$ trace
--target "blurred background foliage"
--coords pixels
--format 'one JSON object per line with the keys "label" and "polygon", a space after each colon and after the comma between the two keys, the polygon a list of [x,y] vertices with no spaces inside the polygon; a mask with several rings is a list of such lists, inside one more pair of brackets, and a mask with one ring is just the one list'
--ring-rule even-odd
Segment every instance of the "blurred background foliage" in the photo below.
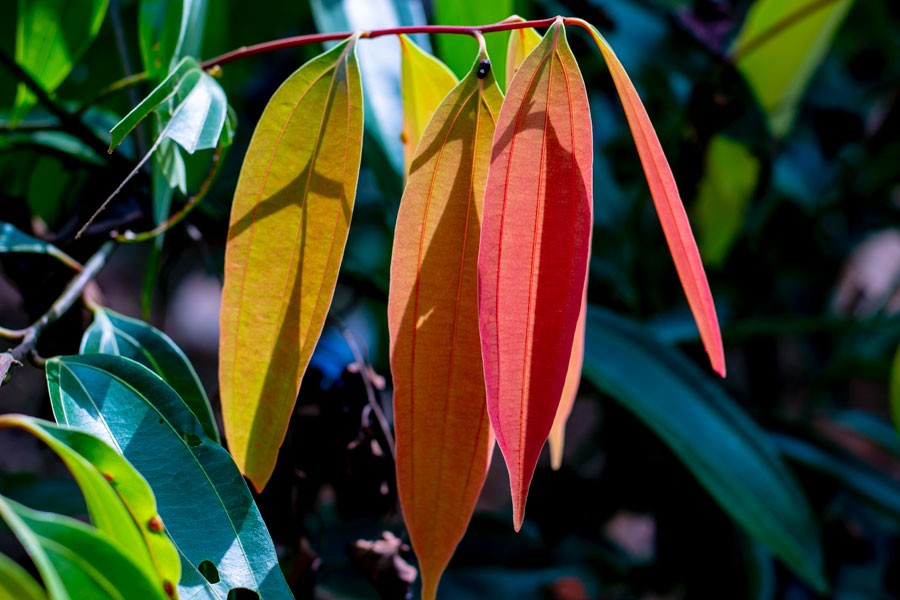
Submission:
{"label": "blurred background foliage", "polygon": [[[900,4],[875,0],[796,2],[814,7],[780,30],[764,12],[795,4],[744,0],[500,0],[488,2],[396,0],[214,0],[189,40],[205,59],[256,42],[306,33],[420,23],[487,23],[515,12],[529,19],[561,14],[587,19],[606,35],[638,87],[674,170],[703,254],[722,323],[730,375],[719,382],[708,372],[613,86],[599,55],[579,30],[569,34],[589,89],[595,137],[595,217],[585,377],[569,426],[564,466],[554,473],[544,458],[534,479],[525,528],[513,535],[505,471],[497,456],[473,523],[441,585],[444,598],[672,599],[691,598],[900,598],[900,441],[891,422],[891,400],[900,403]],[[357,205],[332,314],[307,375],[275,476],[259,501],[297,598],[403,597],[411,564],[395,497],[392,460],[367,401],[367,380],[387,409],[391,400],[385,310],[393,223],[403,183],[396,39],[360,43],[366,102],[366,140]],[[213,400],[216,396],[217,316],[223,253],[231,195],[254,124],[279,83],[321,48],[309,46],[230,63],[217,76],[237,117],[236,139],[205,202],[161,242],[122,247],[98,281],[107,305],[165,329],[191,356]],[[116,229],[146,230],[168,210],[151,169],[142,171],[82,240],[73,235],[147,148],[154,132],[149,126],[108,157],[67,134],[41,105],[14,129],[8,126],[17,87],[13,72],[0,67],[0,218],[84,260]],[[139,85],[95,98],[113,82],[141,70],[137,0],[112,0],[98,36],[55,95],[101,137],[151,89]],[[72,483],[51,456],[22,436],[0,436],[0,493],[34,507],[78,516],[85,512]],[[45,312],[70,275],[45,255],[0,254],[0,324],[22,328]],[[812,527],[791,570],[775,559],[763,520],[746,511],[742,498],[772,498],[771,512],[796,478]],[[0,411],[50,416],[42,372],[27,366],[0,389]],[[75,353],[89,314],[74,309],[45,335],[38,350],[45,356]],[[476,47],[471,40],[417,37],[458,72],[471,62]],[[756,455],[787,460],[786,488],[767,490],[747,467]],[[16,21],[11,0],[0,20],[0,51],[13,57]],[[186,189],[195,191],[209,169],[209,156],[186,156]],[[506,33],[487,36],[495,70],[503,69]],[[0,535],[0,552],[20,552]],[[183,204],[186,194],[175,190],[171,204]],[[374,543],[386,529],[399,536]]]}

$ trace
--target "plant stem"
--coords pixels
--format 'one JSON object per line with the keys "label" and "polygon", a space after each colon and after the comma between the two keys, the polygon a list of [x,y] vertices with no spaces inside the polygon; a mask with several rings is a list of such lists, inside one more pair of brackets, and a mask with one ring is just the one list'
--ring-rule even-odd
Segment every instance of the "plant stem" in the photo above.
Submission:
{"label": "plant stem", "polygon": [[[450,34],[474,36],[481,34],[536,27],[548,27],[556,21],[557,17],[528,21],[508,21],[482,26],[443,26],[427,25],[398,27],[362,32],[359,37],[372,39],[389,35],[412,34]],[[240,48],[200,63],[204,69],[222,65],[243,58],[282,49],[323,42],[344,40],[354,35],[353,31],[335,33],[314,34],[285,38]]]}

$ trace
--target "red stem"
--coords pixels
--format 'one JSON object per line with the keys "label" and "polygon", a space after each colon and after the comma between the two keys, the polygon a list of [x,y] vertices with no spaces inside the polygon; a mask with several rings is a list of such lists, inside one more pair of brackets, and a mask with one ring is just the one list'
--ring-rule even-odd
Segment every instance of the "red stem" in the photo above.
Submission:
{"label": "red stem", "polygon": [[[540,20],[524,21],[506,21],[489,25],[479,26],[439,26],[429,25],[397,27],[363,32],[360,37],[365,38],[375,38],[389,35],[412,34],[445,34],[472,35],[505,31],[535,27],[549,27],[560,17],[554,17]],[[353,36],[354,32],[340,32],[305,35],[280,39],[240,48],[202,62],[201,66],[205,69],[225,64],[241,58],[308,44],[342,40]]]}

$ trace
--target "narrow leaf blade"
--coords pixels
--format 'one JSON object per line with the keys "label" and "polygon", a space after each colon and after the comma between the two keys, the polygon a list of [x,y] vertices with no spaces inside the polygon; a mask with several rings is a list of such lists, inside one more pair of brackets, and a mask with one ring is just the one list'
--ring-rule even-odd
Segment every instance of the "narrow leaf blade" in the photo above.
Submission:
{"label": "narrow leaf blade", "polygon": [[506,89],[509,89],[513,78],[526,57],[538,46],[542,38],[538,32],[532,28],[524,28],[510,31],[507,52],[506,75]]}
{"label": "narrow leaf blade", "polygon": [[225,259],[225,280],[222,303],[219,377],[225,430],[233,458],[258,489],[263,489],[271,474],[305,370],[322,330],[334,290],[349,227],[359,170],[363,121],[362,94],[353,40],[348,40],[303,66],[279,88],[264,111],[251,141],[235,193]]}
{"label": "narrow leaf blade", "polygon": [[573,409],[581,380],[584,353],[587,298],[585,293],[576,328],[575,336],[568,368],[561,398],[551,429],[548,439],[550,454],[551,468],[557,470],[561,469],[565,444],[566,425]]}
{"label": "narrow leaf blade", "polygon": [[19,565],[3,554],[0,554],[0,600],[46,600],[47,596],[43,589],[32,576]]}
{"label": "narrow leaf blade", "polygon": [[492,74],[478,78],[478,60],[466,77],[447,95],[424,130],[400,205],[394,237],[388,310],[393,381],[398,489],[405,521],[421,568],[424,600],[433,599],[441,575],[467,527],[487,473],[493,441],[487,415],[478,326],[477,265],[481,215],[493,134],[503,97]]}

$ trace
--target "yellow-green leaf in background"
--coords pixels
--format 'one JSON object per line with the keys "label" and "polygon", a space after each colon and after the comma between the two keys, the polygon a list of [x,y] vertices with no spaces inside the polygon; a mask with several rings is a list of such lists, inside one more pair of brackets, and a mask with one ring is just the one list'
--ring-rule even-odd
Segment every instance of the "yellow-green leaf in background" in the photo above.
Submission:
{"label": "yellow-green leaf in background", "polygon": [[405,172],[408,175],[415,150],[422,133],[435,110],[447,94],[457,82],[457,78],[444,63],[420,48],[406,35],[399,36],[401,51],[401,90],[403,109],[403,124],[402,141],[404,146]]}
{"label": "yellow-green leaf in background", "polygon": [[[484,25],[500,22],[513,13],[514,0],[477,0],[471,1],[449,0],[433,0],[435,24],[461,26]],[[469,36],[453,35],[437,35],[435,41],[439,55],[458,77],[465,76],[471,65],[471,57],[476,54],[479,45]],[[492,69],[498,82],[505,83],[506,49],[505,39],[502,34],[487,34],[486,39],[487,51],[493,62]]]}
{"label": "yellow-green leaf in background", "polygon": [[[18,9],[15,56],[16,62],[32,76],[47,92],[53,92],[67,77],[75,64],[96,36],[106,12],[110,0],[19,0]],[[10,118],[13,124],[21,120],[36,103],[36,96],[21,82],[17,90],[15,102]],[[7,7],[4,12],[7,19],[12,8]]]}
{"label": "yellow-green leaf in background", "polygon": [[353,37],[305,64],[285,81],[270,100],[254,132],[235,191],[226,250],[221,325],[219,377],[225,434],[234,460],[258,490],[263,488],[271,475],[308,361],[321,333],[332,298],[352,214],[360,163],[363,128],[363,99]]}
{"label": "yellow-green leaf in background", "polygon": [[47,596],[43,589],[31,575],[22,567],[5,555],[0,554],[0,600],[46,600]]}
{"label": "yellow-green leaf in background", "polygon": [[783,137],[789,130],[796,114],[798,105],[804,90],[828,49],[834,34],[852,5],[854,0],[799,0],[788,2],[781,0],[755,0],[730,52],[738,69],[744,76],[766,114],[772,134],[777,138]]}
{"label": "yellow-green leaf in background", "polygon": [[704,174],[699,186],[694,212],[699,248],[705,263],[712,266],[720,266],[725,262],[733,244],[741,230],[748,205],[756,187],[760,168],[759,161],[743,143],[718,134],[711,141],[707,149]]}
{"label": "yellow-green leaf in background", "polygon": [[541,41],[541,36],[534,28],[525,28],[510,31],[507,51],[506,74],[506,89],[509,89],[510,84],[516,72],[526,57]]}

